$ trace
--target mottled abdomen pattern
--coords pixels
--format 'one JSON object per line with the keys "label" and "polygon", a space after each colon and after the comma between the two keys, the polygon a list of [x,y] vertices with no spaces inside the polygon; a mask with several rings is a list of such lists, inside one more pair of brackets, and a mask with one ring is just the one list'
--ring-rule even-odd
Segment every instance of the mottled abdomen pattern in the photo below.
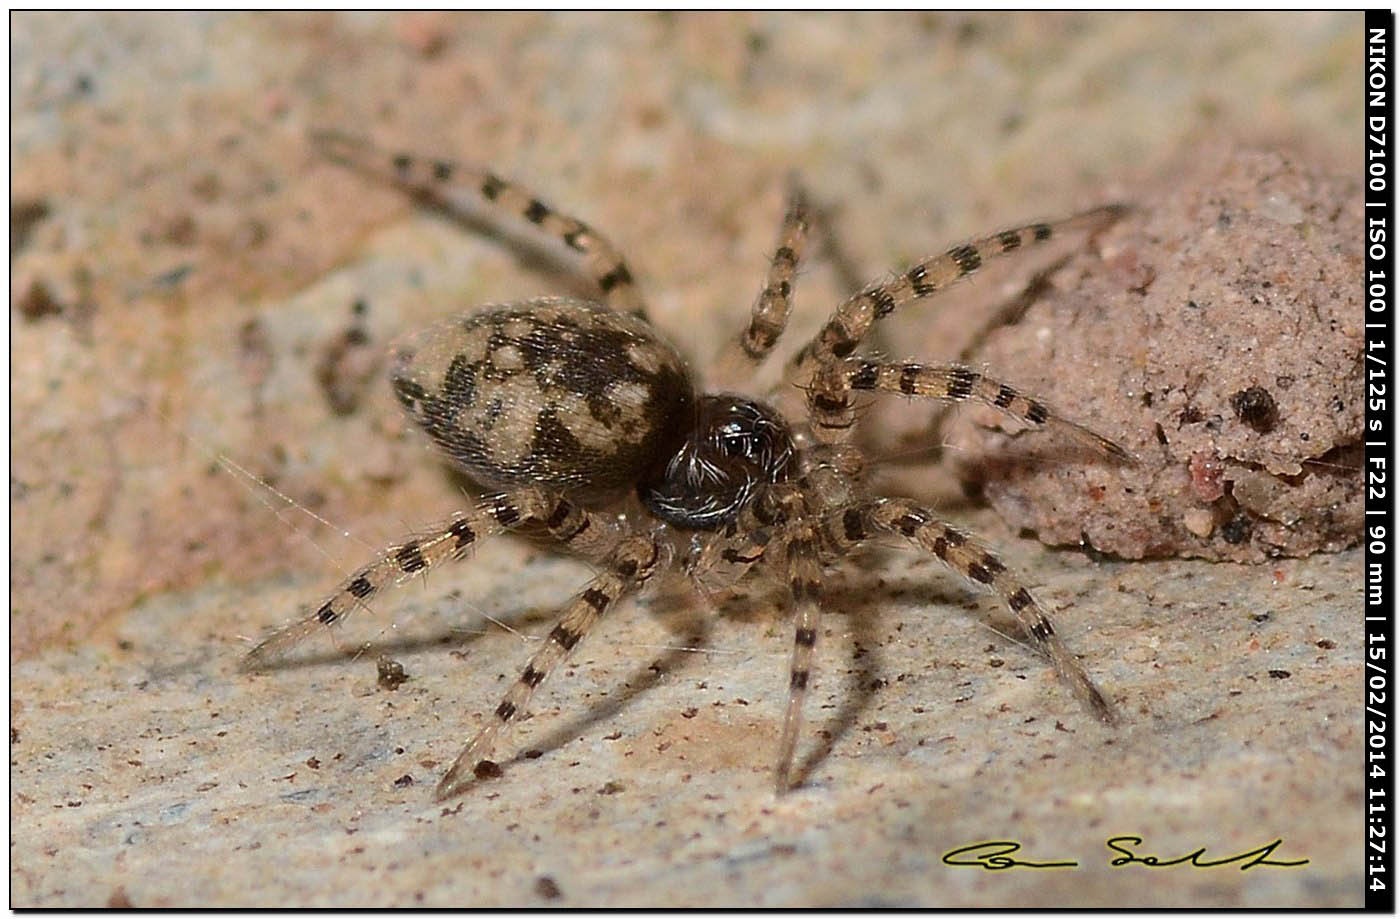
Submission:
{"label": "mottled abdomen pattern", "polygon": [[456,316],[398,341],[392,348],[390,380],[400,402],[450,460],[483,486],[505,488],[538,484],[578,495],[601,494],[635,484],[659,458],[668,456],[694,425],[695,390],[681,357],[640,319],[582,300],[544,297]]}

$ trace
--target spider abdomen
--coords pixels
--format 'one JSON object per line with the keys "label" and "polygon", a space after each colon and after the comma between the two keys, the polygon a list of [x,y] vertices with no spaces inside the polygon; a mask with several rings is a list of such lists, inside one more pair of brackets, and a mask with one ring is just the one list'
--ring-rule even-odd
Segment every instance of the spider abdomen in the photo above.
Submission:
{"label": "spider abdomen", "polygon": [[580,495],[599,494],[636,484],[661,456],[672,452],[694,425],[695,389],[681,356],[643,320],[584,300],[544,298],[486,308],[446,320],[395,342],[391,354],[390,382],[402,406],[452,462],[485,487],[541,485]]}

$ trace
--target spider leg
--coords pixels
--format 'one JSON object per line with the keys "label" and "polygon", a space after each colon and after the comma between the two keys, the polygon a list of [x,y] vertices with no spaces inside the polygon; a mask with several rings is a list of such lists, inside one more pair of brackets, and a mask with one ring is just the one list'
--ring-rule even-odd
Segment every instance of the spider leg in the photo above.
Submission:
{"label": "spider leg", "polygon": [[798,482],[779,483],[766,487],[742,513],[740,519],[712,537],[687,567],[687,574],[700,588],[734,583],[751,568],[769,558],[779,558],[784,562],[795,609],[794,647],[790,668],[789,692],[775,771],[775,790],[778,795],[789,791],[792,760],[802,721],[802,709],[807,692],[820,612],[822,574],[819,559],[820,535],[810,522],[805,495],[814,485],[805,476]]}
{"label": "spider leg", "polygon": [[924,259],[891,280],[873,283],[841,304],[815,338],[796,354],[793,370],[848,357],[866,336],[874,322],[887,316],[904,305],[933,295],[973,273],[987,261],[1051,239],[1062,232],[1083,227],[1096,231],[1107,226],[1126,213],[1126,206],[1115,204],[1091,210],[1055,223],[1039,223],[1008,230],[976,240]]}
{"label": "spider leg", "polygon": [[362,139],[335,131],[316,131],[311,134],[312,143],[326,158],[399,187],[452,216],[471,218],[484,207],[525,220],[545,234],[561,241],[581,257],[586,270],[609,307],[645,318],[645,306],[630,271],[618,250],[605,236],[578,219],[557,213],[530,192],[485,170],[462,163],[381,151]]}
{"label": "spider leg", "polygon": [[603,615],[620,597],[644,583],[668,559],[656,536],[640,535],[625,538],[608,560],[607,564],[567,606],[541,647],[537,650],[487,722],[459,754],[436,788],[436,796],[439,800],[458,794],[476,777],[494,771],[489,756],[501,730],[523,712],[536,689],[568,655]]}
{"label": "spider leg", "polygon": [[1035,645],[1050,661],[1081,702],[1100,720],[1111,725],[1116,720],[1111,705],[1077,659],[1061,641],[1045,608],[989,548],[972,536],[938,519],[933,513],[904,499],[881,498],[838,509],[823,516],[822,530],[828,544],[844,552],[880,532],[897,535],[939,558],[944,564],[975,584],[997,592]]}
{"label": "spider leg", "polygon": [[262,666],[316,630],[337,626],[372,596],[447,561],[465,558],[482,540],[529,523],[542,523],[554,538],[585,555],[595,553],[611,539],[611,524],[562,497],[549,497],[538,489],[526,488],[487,499],[472,508],[458,513],[428,535],[389,547],[378,558],[353,573],[312,614],[281,628],[253,648],[244,659],[244,667],[252,669]]}
{"label": "spider leg", "polygon": [[769,354],[785,330],[792,307],[792,287],[808,236],[810,217],[807,196],[795,178],[790,180],[786,210],[776,249],[761,291],[752,311],[750,322],[737,339],[726,346],[717,363],[724,379],[737,378],[744,370],[753,368]]}
{"label": "spider leg", "polygon": [[696,583],[706,585],[718,575],[729,584],[766,559],[777,558],[784,564],[794,607],[795,630],[789,682],[789,691],[775,769],[775,792],[781,795],[790,789],[793,757],[802,722],[802,711],[808,688],[821,609],[822,575],[820,560],[821,536],[808,509],[808,497],[821,498],[833,484],[845,495],[849,482],[829,483],[825,480],[844,476],[829,459],[822,457],[809,464],[813,467],[797,481],[774,484],[765,488],[743,512],[741,518],[711,540],[687,572]]}
{"label": "spider leg", "polygon": [[775,790],[780,796],[791,788],[790,772],[797,739],[801,727],[803,705],[808,691],[814,647],[817,639],[822,586],[821,571],[817,558],[817,534],[813,531],[799,534],[787,542],[787,561],[789,585],[795,608],[795,625],[793,651],[790,667],[789,692],[779,746],[775,776]]}
{"label": "spider leg", "polygon": [[1099,454],[1127,464],[1136,464],[1136,459],[1120,445],[1052,411],[1039,401],[1020,392],[1011,386],[966,367],[955,365],[933,365],[848,359],[824,364],[814,374],[807,398],[817,439],[832,442],[843,441],[856,419],[850,395],[852,390],[877,391],[932,398],[950,402],[975,402],[992,407],[1009,417],[1041,429],[1047,428],[1060,431]]}

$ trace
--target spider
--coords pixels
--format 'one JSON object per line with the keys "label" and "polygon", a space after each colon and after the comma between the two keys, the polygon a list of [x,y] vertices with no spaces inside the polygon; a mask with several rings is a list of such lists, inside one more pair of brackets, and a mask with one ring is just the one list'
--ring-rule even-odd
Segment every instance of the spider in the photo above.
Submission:
{"label": "spider", "polygon": [[[732,583],[753,568],[774,572],[788,583],[795,615],[787,704],[777,753],[776,790],[787,792],[821,612],[823,568],[874,537],[896,536],[931,554],[975,585],[995,590],[1037,648],[1095,717],[1112,724],[1112,706],[1058,635],[1042,603],[987,545],[912,501],[869,493],[863,483],[867,462],[852,442],[856,393],[872,392],[985,404],[1034,428],[1059,430],[1110,462],[1133,462],[1123,447],[1053,412],[1036,399],[968,367],[873,360],[853,355],[875,322],[966,277],[990,259],[1018,251],[1074,227],[1102,228],[1122,214],[1122,206],[1103,207],[1060,222],[1007,230],[927,258],[889,280],[871,284],[839,305],[817,335],[788,362],[786,379],[806,393],[807,418],[794,422],[763,401],[739,394],[699,392],[680,353],[650,324],[630,271],[617,250],[602,234],[492,173],[449,161],[383,153],[364,141],[338,132],[317,132],[312,143],[333,161],[394,184],[429,205],[468,221],[481,207],[523,220],[577,253],[598,292],[598,300],[555,297],[480,307],[409,335],[391,346],[389,380],[399,402],[445,457],[491,493],[426,536],[392,546],[346,579],[314,612],[272,634],[249,653],[248,665],[259,666],[315,630],[337,626],[381,591],[449,560],[462,559],[486,538],[521,529],[543,531],[596,566],[596,574],[570,601],[486,723],[460,753],[435,789],[440,800],[500,771],[490,757],[501,731],[524,713],[534,692],[619,600],[664,571],[679,571],[699,584]],[[808,235],[810,209],[802,189],[793,181],[775,253],[746,329],[725,348],[730,365],[755,369],[772,351],[789,321],[793,283]]]}

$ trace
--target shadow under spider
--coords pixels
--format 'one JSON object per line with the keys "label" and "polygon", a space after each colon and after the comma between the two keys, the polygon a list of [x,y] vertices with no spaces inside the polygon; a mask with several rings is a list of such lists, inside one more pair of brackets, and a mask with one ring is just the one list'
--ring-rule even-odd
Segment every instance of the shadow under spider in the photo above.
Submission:
{"label": "shadow under spider", "polygon": [[[1019,644],[1017,623],[997,617],[994,610],[969,609],[968,601],[980,595],[964,590],[950,580],[916,571],[893,579],[880,573],[853,577],[838,564],[831,571],[824,596],[824,621],[847,623],[844,659],[848,667],[835,711],[820,717],[810,707],[805,720],[810,747],[794,761],[791,774],[794,789],[805,783],[811,774],[856,727],[874,704],[882,675],[888,671],[885,645],[876,626],[892,615],[969,615],[1004,639]],[[619,717],[633,699],[656,686],[664,675],[677,669],[693,654],[703,654],[717,617],[746,624],[776,623],[780,633],[791,627],[784,591],[759,579],[717,594],[710,605],[678,577],[644,594],[641,612],[657,620],[685,647],[668,647],[631,671],[616,691],[551,729],[498,764],[503,770],[563,748],[592,729]],[[269,671],[363,659],[368,667],[380,656],[468,646],[490,633],[489,619],[485,628],[466,630],[459,626],[436,627],[421,634],[367,641],[350,650],[331,650],[273,660],[260,670]],[[512,611],[501,617],[509,630],[527,634],[538,631],[557,616],[558,605],[549,604]],[[827,656],[828,680],[839,681],[839,661]],[[785,654],[772,679],[785,684],[788,664]],[[450,593],[435,603],[450,606],[456,599]],[[782,717],[781,706],[769,714],[775,725]],[[881,601],[898,610],[876,610]]]}
{"label": "shadow under spider", "polygon": [[[817,742],[794,762],[791,775],[794,789],[804,783],[812,771],[831,754],[837,744],[853,731],[872,705],[880,686],[878,679],[887,669],[883,645],[876,627],[885,614],[871,612],[872,580],[884,582],[885,578],[862,578],[856,583],[834,576],[824,596],[826,616],[840,616],[850,625],[846,659],[851,666],[844,681],[853,687],[842,695],[834,713],[820,720],[809,713],[805,721]],[[656,685],[664,674],[678,666],[693,651],[688,648],[672,648],[635,671],[623,681],[621,690],[544,734],[539,740],[500,763],[502,770],[560,749],[590,730],[619,716],[634,698]],[[686,636],[687,645],[702,646],[711,633],[711,621],[718,616],[748,622],[764,619],[769,597],[762,590],[747,592],[738,588],[718,597],[712,609],[705,609],[702,602],[691,602],[679,613],[652,608],[650,614],[669,621],[666,628],[673,634]],[[888,600],[896,599],[920,610],[956,608],[964,613],[968,595],[918,576],[894,583],[879,583],[876,592]],[[774,673],[774,679],[786,683],[786,657],[782,668]],[[771,713],[775,724],[783,716],[780,708]],[[779,615],[779,622],[788,626],[790,617]]]}

